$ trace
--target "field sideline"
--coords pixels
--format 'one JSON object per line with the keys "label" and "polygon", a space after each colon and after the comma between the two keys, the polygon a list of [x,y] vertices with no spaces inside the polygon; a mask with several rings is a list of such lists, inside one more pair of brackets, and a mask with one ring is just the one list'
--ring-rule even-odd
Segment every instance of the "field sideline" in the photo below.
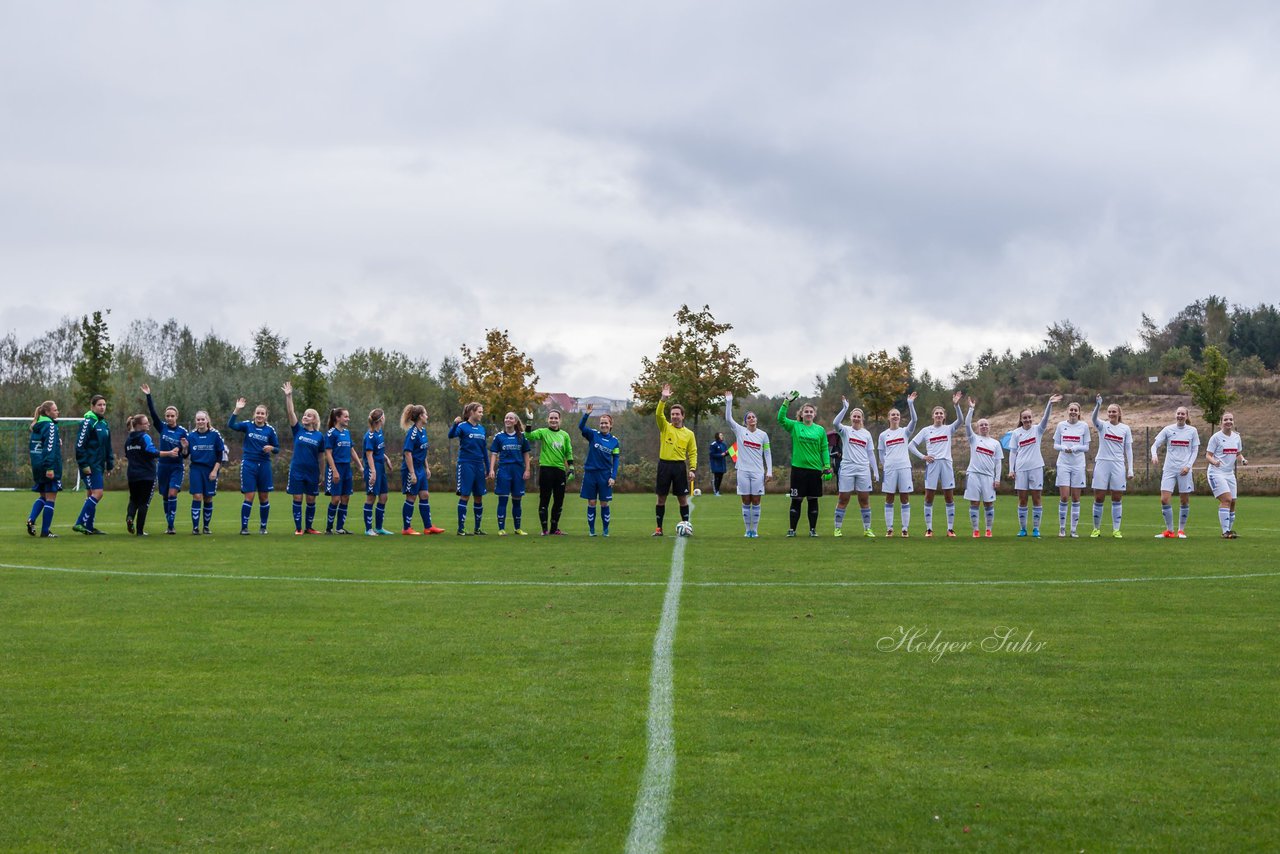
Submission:
{"label": "field sideline", "polygon": [[[923,540],[922,499],[915,497],[912,540],[863,540],[855,507],[842,540],[830,538],[833,497],[824,498],[818,539],[785,540],[787,499],[767,496],[759,541],[744,540],[735,496],[696,498],[695,532],[673,564],[674,537],[652,539],[652,497],[620,496],[610,539],[587,539],[582,500],[568,498],[564,538],[292,538],[287,499],[274,504],[271,536],[238,537],[238,496],[221,495],[212,538],[123,535],[123,494],[109,493],[97,517],[112,536],[91,538],[69,532],[82,497],[63,494],[52,541],[30,540],[22,527],[30,496],[0,494],[0,744],[0,849],[137,849],[624,850],[647,763],[655,641],[670,629],[673,760],[657,838],[664,850],[1251,850],[1280,848],[1280,665],[1271,646],[1280,621],[1280,499],[1242,498],[1235,542],[1218,539],[1214,501],[1196,496],[1186,541],[1153,541],[1162,524],[1156,498],[1127,499],[1123,541],[1056,538],[1056,498],[1046,500],[1046,540],[1014,539],[1014,500],[999,499],[995,540]],[[435,495],[436,524],[453,530],[452,496]],[[967,535],[967,506],[958,502],[957,530]],[[873,502],[874,530],[884,533],[881,506]],[[490,500],[484,528],[496,531]],[[537,526],[532,500],[525,528]]]}

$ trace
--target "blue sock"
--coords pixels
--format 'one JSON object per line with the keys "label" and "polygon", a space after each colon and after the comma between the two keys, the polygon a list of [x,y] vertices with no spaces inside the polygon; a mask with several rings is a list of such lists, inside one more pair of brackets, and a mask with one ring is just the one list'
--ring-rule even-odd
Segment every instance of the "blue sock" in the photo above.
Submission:
{"label": "blue sock", "polygon": [[364,522],[366,531],[369,531],[373,529],[373,521],[374,517],[373,510],[373,502],[366,502],[363,509]]}
{"label": "blue sock", "polygon": [[603,504],[601,508],[601,519],[603,527],[603,533],[607,535],[609,531],[610,521],[610,504]]}
{"label": "blue sock", "polygon": [[339,505],[338,504],[330,503],[327,510],[326,523],[326,531],[333,531],[334,527]]}
{"label": "blue sock", "polygon": [[412,499],[406,499],[402,506],[402,529],[407,530],[412,528],[412,524],[414,505]]}
{"label": "blue sock", "polygon": [[49,533],[54,515],[55,504],[46,502],[42,510],[43,517],[42,520],[42,533]]}
{"label": "blue sock", "polygon": [[45,502],[42,496],[35,500],[29,515],[29,522],[34,523],[36,519],[41,513],[45,505]]}
{"label": "blue sock", "polygon": [[243,501],[241,508],[241,530],[247,530],[252,512],[252,501]]}
{"label": "blue sock", "polygon": [[460,499],[457,506],[458,526],[458,531],[465,531],[466,516],[467,510],[467,501]]}
{"label": "blue sock", "polygon": [[210,527],[210,525],[213,513],[213,498],[210,496],[206,496],[203,511],[203,524],[206,529]]}
{"label": "blue sock", "polygon": [[592,535],[595,533],[596,513],[596,507],[592,505],[588,505],[586,513],[587,517],[589,531]]}
{"label": "blue sock", "polygon": [[292,513],[295,524],[295,531],[301,531],[303,523],[302,502],[299,498],[292,501]]}
{"label": "blue sock", "polygon": [[512,515],[514,524],[516,529],[521,529],[522,515],[522,500],[519,498],[512,498]]}
{"label": "blue sock", "polygon": [[499,530],[505,530],[505,523],[507,512],[507,508],[509,496],[505,495],[498,496],[497,517],[497,525]]}
{"label": "blue sock", "polygon": [[260,502],[259,508],[260,526],[264,528],[267,526],[269,517],[270,508],[270,504],[269,500],[264,502]]}
{"label": "blue sock", "polygon": [[424,530],[429,529],[433,527],[431,517],[431,513],[429,499],[419,498],[418,505],[419,513],[423,526]]}
{"label": "blue sock", "polygon": [[316,507],[315,503],[310,503],[306,505],[305,516],[305,530],[313,530],[314,519],[316,512]]}
{"label": "blue sock", "polygon": [[481,529],[481,525],[483,513],[483,505],[481,500],[477,497],[473,503],[473,514],[475,530],[478,531]]}
{"label": "blue sock", "polygon": [[191,517],[193,530],[198,530],[199,528],[201,505],[198,497],[193,497],[191,504]]}
{"label": "blue sock", "polygon": [[77,521],[78,524],[84,527],[91,527],[92,511],[96,503],[92,497],[88,497],[85,501]]}
{"label": "blue sock", "polygon": [[348,505],[344,504],[339,504],[337,511],[337,529],[342,530],[346,530],[346,522],[348,511]]}
{"label": "blue sock", "polygon": [[385,511],[385,504],[377,503],[375,510],[375,528],[380,531],[384,529]]}
{"label": "blue sock", "polygon": [[178,500],[176,496],[166,497],[164,506],[168,530],[173,530],[175,525]]}

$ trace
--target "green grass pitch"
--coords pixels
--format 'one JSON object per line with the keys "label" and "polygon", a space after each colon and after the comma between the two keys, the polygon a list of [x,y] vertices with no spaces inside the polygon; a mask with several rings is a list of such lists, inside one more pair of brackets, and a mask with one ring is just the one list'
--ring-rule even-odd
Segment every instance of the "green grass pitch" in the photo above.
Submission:
{"label": "green grass pitch", "polygon": [[[0,848],[21,850],[298,849],[619,851],[625,847],[645,763],[651,664],[676,538],[652,539],[652,497],[623,495],[615,504],[612,537],[587,539],[582,500],[568,498],[564,538],[294,537],[285,497],[276,499],[271,535],[238,537],[238,497],[221,495],[212,538],[123,535],[124,495],[110,493],[98,514],[107,538],[69,532],[83,497],[63,494],[52,541],[29,539],[21,524],[31,500],[25,492],[0,496],[0,662]],[[923,540],[921,498],[915,497],[912,540],[830,536],[834,498],[823,499],[820,539],[785,540],[786,498],[766,498],[760,540],[744,540],[735,497],[696,498],[673,650],[675,769],[662,846],[668,851],[891,850],[1252,850],[1280,848],[1280,664],[1273,647],[1280,621],[1280,499],[1242,499],[1236,541],[1219,540],[1213,500],[1195,497],[1188,541],[1153,541],[1161,518],[1154,498],[1127,500],[1123,540],[1015,540],[1014,501],[999,499],[995,540]],[[453,530],[453,500],[435,500],[436,523]],[[1047,532],[1056,535],[1056,498],[1046,501]],[[525,524],[536,529],[533,495]],[[495,530],[491,497],[484,527]]]}

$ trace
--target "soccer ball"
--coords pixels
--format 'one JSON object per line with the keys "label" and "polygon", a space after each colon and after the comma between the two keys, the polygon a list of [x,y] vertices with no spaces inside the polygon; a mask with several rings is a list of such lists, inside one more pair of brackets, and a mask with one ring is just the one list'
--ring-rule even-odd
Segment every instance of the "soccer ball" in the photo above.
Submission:
{"label": "soccer ball", "polygon": [[692,536],[693,532],[693,528],[690,522],[686,521],[682,521],[677,524],[676,528],[677,536],[686,537]]}
{"label": "soccer ball", "polygon": [[693,491],[693,495],[696,496],[700,496],[702,493],[700,488],[695,488]]}

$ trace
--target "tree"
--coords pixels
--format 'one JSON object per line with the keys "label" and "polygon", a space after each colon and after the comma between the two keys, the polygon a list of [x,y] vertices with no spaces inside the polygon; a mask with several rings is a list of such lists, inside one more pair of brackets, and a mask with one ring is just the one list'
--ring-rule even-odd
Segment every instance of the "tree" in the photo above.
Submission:
{"label": "tree", "polygon": [[93,311],[92,318],[83,316],[78,327],[81,337],[81,354],[74,364],[72,371],[73,384],[87,406],[89,397],[95,394],[102,394],[108,398],[112,398],[112,390],[109,383],[114,353],[103,311]]}
{"label": "tree", "polygon": [[286,363],[288,339],[281,337],[264,324],[253,333],[253,364],[257,367],[271,369],[283,368]]}
{"label": "tree", "polygon": [[484,404],[490,419],[498,419],[509,410],[519,414],[537,405],[539,397],[536,390],[539,377],[535,372],[533,361],[510,342],[507,330],[487,329],[485,347],[474,351],[465,344],[460,347],[461,358],[457,368],[457,375],[451,378],[452,385],[462,399],[479,401]]}
{"label": "tree", "polygon": [[308,340],[302,352],[294,354],[294,373],[297,395],[303,407],[318,409],[323,422],[328,406],[328,387],[324,372],[324,368],[327,363],[321,349],[315,348]]}
{"label": "tree", "polygon": [[1183,377],[1183,384],[1190,392],[1193,403],[1202,410],[1204,418],[1215,429],[1227,407],[1236,399],[1236,393],[1226,389],[1226,378],[1228,374],[1229,366],[1227,359],[1216,346],[1211,345],[1204,348],[1202,355],[1203,371],[1187,370]]}
{"label": "tree", "polygon": [[910,368],[903,359],[891,357],[884,349],[852,364],[848,371],[849,383],[861,398],[868,417],[874,421],[883,421],[897,400],[907,390]]}
{"label": "tree", "polygon": [[736,397],[744,397],[757,391],[757,374],[735,344],[722,344],[721,337],[734,328],[731,324],[717,322],[706,304],[697,312],[684,303],[674,315],[679,331],[662,339],[657,359],[642,358],[642,372],[631,388],[643,410],[652,411],[660,399],[663,385],[670,384],[673,396],[670,403],[683,406],[686,419],[697,425],[703,417],[721,409],[726,390]]}

